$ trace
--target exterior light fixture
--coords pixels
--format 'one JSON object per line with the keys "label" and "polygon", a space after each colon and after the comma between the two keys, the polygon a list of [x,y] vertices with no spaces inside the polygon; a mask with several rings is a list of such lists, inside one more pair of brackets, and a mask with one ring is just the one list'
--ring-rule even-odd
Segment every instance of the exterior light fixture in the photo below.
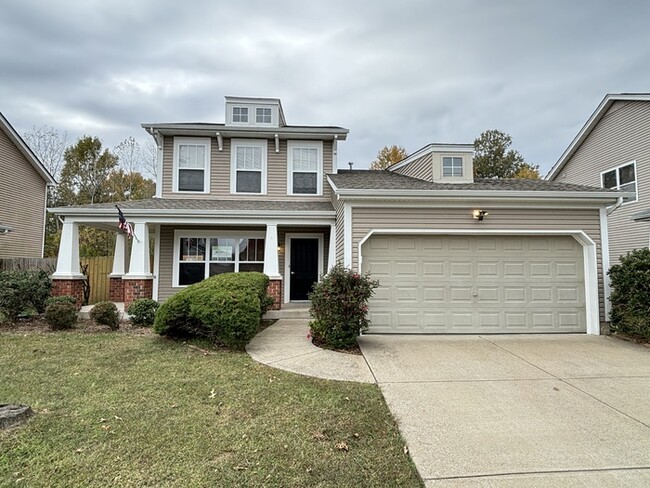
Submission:
{"label": "exterior light fixture", "polygon": [[484,217],[490,214],[487,211],[479,209],[477,209],[473,211],[473,218],[479,221],[483,221]]}

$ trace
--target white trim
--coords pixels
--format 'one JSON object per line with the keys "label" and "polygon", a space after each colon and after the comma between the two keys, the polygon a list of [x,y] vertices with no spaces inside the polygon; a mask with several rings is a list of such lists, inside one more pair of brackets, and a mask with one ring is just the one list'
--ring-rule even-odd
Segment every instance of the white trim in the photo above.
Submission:
{"label": "white trim", "polygon": [[152,299],[157,301],[159,293],[159,285],[160,263],[161,232],[161,225],[156,223],[155,228],[154,253],[153,274],[154,275],[152,291]]}
{"label": "white trim", "polygon": [[[338,168],[337,164],[338,158],[338,135],[335,135],[332,141],[332,171],[333,175],[338,173]],[[328,179],[329,181],[329,176]]]}
{"label": "white trim", "polygon": [[390,166],[386,169],[390,171],[394,171],[408,164],[417,160],[430,153],[436,152],[457,153],[474,153],[475,149],[474,144],[442,144],[432,143],[407,156],[400,161]]}
{"label": "white trim", "polygon": [[[173,265],[172,272],[172,282],[171,286],[174,288],[184,288],[190,285],[179,285],[179,267],[180,261],[179,257],[180,249],[180,238],[206,238],[206,243],[205,270],[204,279],[208,277],[210,260],[209,259],[209,239],[222,237],[237,239],[244,238],[265,239],[266,231],[247,231],[222,229],[214,230],[208,230],[174,229],[173,253],[172,260]],[[238,252],[235,252],[235,262],[238,262]]]}
{"label": "white trim", "polygon": [[344,203],[344,229],[343,233],[344,241],[344,251],[343,255],[344,259],[343,262],[344,267],[348,268],[352,268],[353,247],[352,224],[352,207],[349,203]]}
{"label": "white trim", "polygon": [[607,208],[603,206],[599,209],[600,229],[601,253],[601,257],[604,291],[605,321],[609,322],[611,317],[611,304],[610,300],[611,290],[611,282],[609,276],[607,274],[610,266],[609,245],[608,239],[609,239],[607,212]]}
{"label": "white trim", "polygon": [[596,244],[583,230],[564,230],[486,229],[418,229],[407,228],[403,229],[371,229],[358,243],[358,270],[362,270],[362,245],[374,234],[397,234],[436,235],[440,234],[453,235],[568,235],[574,237],[583,247],[584,277],[585,281],[586,323],[587,334],[594,335],[600,335],[600,330],[598,276]]}
{"label": "white trim", "polygon": [[565,150],[559,159],[547,174],[544,179],[549,180],[555,179],[568,161],[582,144],[609,109],[614,102],[619,101],[650,101],[650,94],[607,94],[569,145]]}
{"label": "white trim", "polygon": [[[638,185],[639,185],[636,160],[632,160],[625,163],[608,169],[604,171],[600,172],[600,180],[601,188],[604,188],[603,175],[610,172],[614,171],[616,176],[617,183],[616,188],[611,188],[614,190],[620,191],[620,168],[627,166],[631,164],[633,165],[634,172],[635,196],[633,200],[624,201],[621,205],[622,206],[638,202]],[[625,192],[624,193],[630,194],[633,192]],[[630,184],[626,183],[625,185]]]}
{"label": "white trim", "polygon": [[161,198],[163,194],[163,164],[164,142],[164,136],[157,131],[151,131],[152,136],[156,145],[156,191],[155,195],[157,198]]}
{"label": "white trim", "polygon": [[291,239],[296,238],[314,238],[318,239],[318,266],[317,281],[320,282],[323,274],[324,258],[324,237],[323,233],[316,233],[303,232],[299,233],[285,233],[285,255],[284,278],[284,303],[290,303],[290,291],[291,273],[290,269],[291,253]]}
{"label": "white trim", "polygon": [[281,278],[279,267],[278,236],[277,222],[271,222],[266,225],[265,236],[264,266],[263,271],[271,280],[283,279]]}
{"label": "white trim", "polygon": [[[210,194],[211,139],[208,137],[203,138],[197,137],[181,137],[175,136],[173,142],[173,162],[172,185],[172,192],[180,194]],[[178,190],[178,175],[179,149],[179,145],[202,145],[205,147],[204,174],[204,191],[182,191]]]}
{"label": "white trim", "polygon": [[336,224],[334,223],[330,225],[330,230],[328,252],[328,261],[326,273],[329,273],[336,264]]}
{"label": "white trim", "polygon": [[[287,143],[287,194],[291,196],[308,197],[323,196],[323,141],[303,141],[289,140]],[[316,149],[317,151],[317,192],[313,194],[293,193],[293,149],[297,148]]]}
{"label": "white trim", "polygon": [[[267,195],[267,190],[268,142],[264,139],[231,139],[231,145],[230,168],[230,193],[238,195]],[[236,149],[239,147],[247,147],[260,148],[262,152],[261,156],[262,160],[261,177],[261,185],[260,192],[237,192],[236,187],[237,180],[236,179],[237,174],[236,161]],[[241,170],[244,171],[258,171],[256,170]]]}

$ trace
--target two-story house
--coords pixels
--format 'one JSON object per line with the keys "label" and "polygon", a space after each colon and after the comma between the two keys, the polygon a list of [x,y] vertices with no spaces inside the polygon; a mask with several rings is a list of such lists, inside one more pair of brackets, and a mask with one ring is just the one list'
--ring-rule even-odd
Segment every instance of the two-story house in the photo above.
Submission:
{"label": "two-story house", "polygon": [[[142,124],[158,143],[160,167],[156,198],[118,204],[135,229],[128,260],[125,234],[118,233],[111,284],[112,300],[129,302],[135,298],[149,296],[162,301],[184,287],[220,272],[263,271],[271,280],[269,288],[278,308],[285,303],[306,300],[312,284],[336,262],[358,271],[371,273],[381,283],[370,303],[371,333],[523,333],[584,332],[598,334],[605,317],[601,242],[606,242],[606,226],[602,225],[605,208],[617,202],[618,191],[546,181],[474,179],[472,165],[473,145],[429,144],[386,170],[337,170],[337,143],[347,138],[348,130],[339,127],[287,125],[279,99],[226,97],[225,123],[165,124]],[[117,230],[117,211],[112,203],[50,209],[64,219],[61,247],[54,279],[56,293],[78,293],[80,276],[78,265],[78,226],[89,225]],[[149,235],[154,247],[153,270],[149,265]]]}
{"label": "two-story house", "polygon": [[650,225],[642,221],[645,212],[650,212],[650,94],[640,93],[607,94],[547,175],[546,180],[588,185],[631,192],[606,212],[609,238],[609,263],[616,264],[621,256],[634,249],[648,247],[650,238]]}
{"label": "two-story house", "polygon": [[43,257],[45,230],[45,216],[48,188],[56,184],[53,177],[4,116],[0,112],[0,258],[18,257],[37,258]]}

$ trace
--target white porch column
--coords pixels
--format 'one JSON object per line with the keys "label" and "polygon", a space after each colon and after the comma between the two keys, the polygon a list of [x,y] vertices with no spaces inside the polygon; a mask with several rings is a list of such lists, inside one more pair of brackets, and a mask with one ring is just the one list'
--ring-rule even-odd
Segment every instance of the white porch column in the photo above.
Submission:
{"label": "white porch column", "polygon": [[330,228],[330,235],[329,244],[328,261],[327,270],[328,272],[335,266],[336,262],[336,225],[331,223]]}
{"label": "white porch column", "polygon": [[77,223],[66,219],[63,224],[59,250],[57,260],[57,267],[52,276],[55,279],[83,279],[85,278],[80,269],[79,248],[79,229]]}
{"label": "white porch column", "polygon": [[264,267],[263,272],[271,279],[282,279],[279,270],[278,242],[277,224],[273,223],[274,224],[267,224],[266,228],[265,245],[265,250]]}
{"label": "white porch column", "polygon": [[153,277],[150,270],[149,234],[148,225],[142,222],[136,222],[134,226],[135,237],[132,238],[132,242],[129,271],[123,276],[128,279],[149,279]]}
{"label": "white porch column", "polygon": [[112,271],[110,275],[112,277],[121,277],[125,274],[126,266],[127,237],[125,233],[123,233],[119,231],[116,235],[113,264]]}

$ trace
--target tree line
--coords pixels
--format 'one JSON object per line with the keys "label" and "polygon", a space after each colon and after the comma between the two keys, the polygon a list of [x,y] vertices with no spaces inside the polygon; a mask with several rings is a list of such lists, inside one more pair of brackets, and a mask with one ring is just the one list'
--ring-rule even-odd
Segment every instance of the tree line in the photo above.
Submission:
{"label": "tree line", "polygon": [[[23,136],[26,142],[57,181],[58,185],[48,190],[48,207],[114,202],[151,198],[155,194],[156,162],[156,148],[153,140],[143,148],[133,137],[129,137],[111,149],[105,148],[98,137],[86,135],[81,137],[74,143],[68,143],[67,133],[47,126],[33,128]],[[115,233],[90,227],[81,227],[79,237],[80,255],[84,257],[112,255],[114,248]],[[48,213],[46,219],[46,229],[44,255],[52,258],[57,255],[61,234],[61,223],[57,217]]]}
{"label": "tree line", "polygon": [[[527,163],[522,155],[517,151],[509,148],[512,144],[512,137],[508,134],[498,130],[486,130],[474,141],[475,153],[473,160],[474,178],[511,178],[540,179],[539,166]],[[384,169],[393,164],[398,162],[407,157],[407,151],[401,146],[394,145],[383,147],[378,153],[377,158],[370,164],[370,169],[379,170]]]}

